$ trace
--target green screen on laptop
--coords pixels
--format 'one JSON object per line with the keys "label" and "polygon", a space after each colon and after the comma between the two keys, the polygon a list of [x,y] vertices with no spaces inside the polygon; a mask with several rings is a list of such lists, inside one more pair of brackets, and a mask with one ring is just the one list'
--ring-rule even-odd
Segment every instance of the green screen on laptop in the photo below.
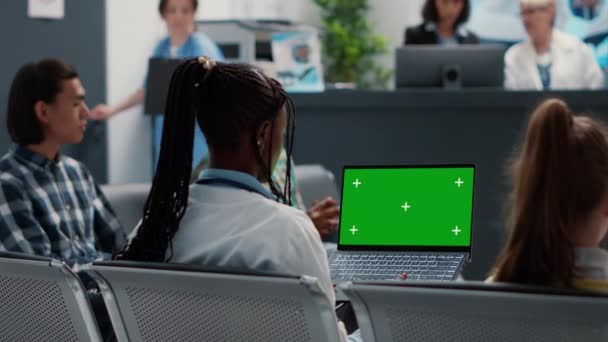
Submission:
{"label": "green screen on laptop", "polygon": [[344,169],[339,241],[340,245],[363,246],[423,246],[470,247],[475,166],[442,166],[437,167],[384,167],[372,168],[348,167]]}

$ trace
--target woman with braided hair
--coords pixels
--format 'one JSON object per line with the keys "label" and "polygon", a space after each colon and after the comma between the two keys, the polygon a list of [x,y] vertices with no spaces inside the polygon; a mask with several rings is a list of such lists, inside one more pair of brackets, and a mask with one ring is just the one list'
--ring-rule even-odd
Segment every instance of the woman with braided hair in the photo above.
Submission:
{"label": "woman with braided hair", "polygon": [[[328,301],[333,304],[335,296],[330,278],[326,254],[317,231],[306,213],[283,203],[291,203],[290,166],[286,170],[286,184],[282,190],[277,187],[271,175],[283,145],[289,158],[292,152],[295,115],[291,100],[281,85],[252,66],[217,62],[202,57],[183,61],[173,75],[168,94],[159,160],[152,186],[144,208],[143,218],[129,244],[116,258],[126,260],[196,264],[209,267],[308,275],[318,278]],[[202,131],[209,145],[209,168],[203,171],[196,182],[190,186],[195,121]],[[345,328],[339,323],[342,339],[346,340]],[[261,184],[268,183],[270,191]]]}

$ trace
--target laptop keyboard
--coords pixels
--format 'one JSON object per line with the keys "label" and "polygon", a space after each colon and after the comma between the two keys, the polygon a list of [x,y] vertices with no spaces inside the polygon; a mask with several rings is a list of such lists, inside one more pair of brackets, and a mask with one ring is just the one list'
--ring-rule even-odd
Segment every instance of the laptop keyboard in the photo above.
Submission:
{"label": "laptop keyboard", "polygon": [[330,263],[330,271],[333,280],[388,280],[399,279],[402,273],[407,273],[407,280],[433,280],[448,281],[454,279],[464,259],[464,254],[432,254],[414,253],[410,254],[383,252],[349,252],[339,251]]}

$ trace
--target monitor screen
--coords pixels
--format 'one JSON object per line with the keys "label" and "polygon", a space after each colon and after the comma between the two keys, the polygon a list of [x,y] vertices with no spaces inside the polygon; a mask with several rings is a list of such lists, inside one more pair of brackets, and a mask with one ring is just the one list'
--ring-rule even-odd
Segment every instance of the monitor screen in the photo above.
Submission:
{"label": "monitor screen", "polygon": [[241,56],[240,46],[239,43],[218,43],[218,47],[219,47],[225,59],[230,60],[239,60]]}
{"label": "monitor screen", "polygon": [[340,246],[346,245],[355,246],[430,247],[470,247],[471,241],[475,168],[471,165],[461,166],[376,167],[346,167],[344,171],[339,241]]}
{"label": "monitor screen", "polygon": [[[465,45],[449,48],[439,46],[409,45],[396,49],[395,55],[396,71],[395,80],[397,88],[449,87],[464,88],[502,88],[504,83],[504,54],[506,50],[506,45],[486,44],[484,45]],[[456,74],[448,77],[450,70],[454,70]]]}

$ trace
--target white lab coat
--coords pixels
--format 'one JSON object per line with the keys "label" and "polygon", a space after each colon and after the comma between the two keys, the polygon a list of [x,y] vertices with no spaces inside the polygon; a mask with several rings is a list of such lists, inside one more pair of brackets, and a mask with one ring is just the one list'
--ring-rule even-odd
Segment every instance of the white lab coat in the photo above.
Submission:
{"label": "white lab coat", "polygon": [[[550,89],[555,90],[600,89],[604,87],[604,75],[597,62],[591,48],[575,37],[558,30],[554,28],[551,46],[552,59]],[[536,53],[531,41],[527,40],[513,46],[505,54],[505,88],[511,90],[542,90],[543,88],[537,65]]]}
{"label": "white lab coat", "polygon": [[[496,41],[507,41],[511,42],[524,40],[527,34],[523,25],[520,10],[520,1],[510,0],[473,0],[471,17],[466,26],[481,38]],[[592,20],[582,19],[573,15],[570,5],[570,0],[555,0],[556,9],[555,28],[570,33],[574,34],[579,37],[584,38],[608,31],[608,3],[604,3],[598,8],[599,12],[598,16]]]}

